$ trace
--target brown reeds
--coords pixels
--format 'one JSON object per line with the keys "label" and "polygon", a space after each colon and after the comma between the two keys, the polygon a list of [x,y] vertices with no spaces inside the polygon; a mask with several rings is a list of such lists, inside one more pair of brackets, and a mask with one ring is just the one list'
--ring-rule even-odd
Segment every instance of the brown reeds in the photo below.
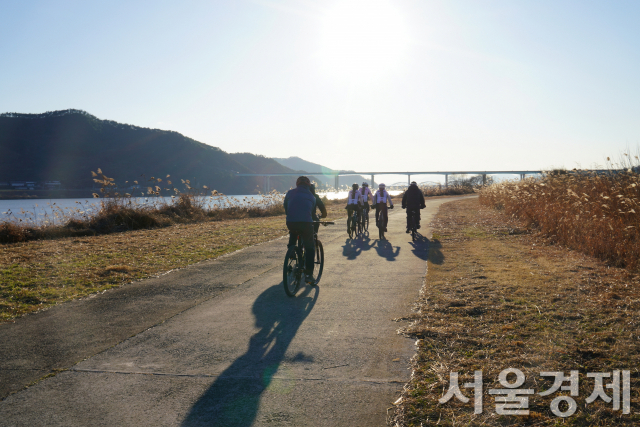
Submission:
{"label": "brown reeds", "polygon": [[445,186],[441,185],[437,186],[432,186],[420,187],[425,197],[431,197],[449,195],[456,195],[471,194],[476,192],[477,187],[468,185],[452,184],[454,185]]}
{"label": "brown reeds", "polygon": [[[106,177],[99,168],[98,173],[92,172],[95,182],[101,185],[100,194],[94,192],[94,197],[104,196],[95,212],[91,212],[87,206],[65,211],[59,208],[53,207],[53,216],[40,221],[33,215],[17,221],[5,221],[0,223],[0,244],[18,243],[32,240],[109,234],[111,233],[164,227],[177,224],[273,216],[284,214],[283,195],[275,191],[261,196],[259,200],[240,199],[228,196],[213,190],[208,197],[199,195],[208,188],[194,189],[188,180],[183,180],[186,192],[182,192],[176,188],[162,188],[158,185],[163,183],[162,179],[151,177],[154,186],[148,186],[146,196],[151,196],[142,201],[137,200],[128,193],[120,193],[114,190],[116,186],[113,178]],[[163,189],[174,194],[170,197],[161,198]],[[171,185],[171,181],[167,180],[166,184]]]}
{"label": "brown reeds", "polygon": [[640,175],[628,170],[611,170],[601,173],[574,170],[549,172],[539,179],[532,178],[517,182],[505,182],[485,188],[480,192],[480,202],[485,205],[492,206],[522,220],[530,227],[540,230],[551,242],[563,245],[606,261],[612,265],[632,269],[640,268],[640,206]]}

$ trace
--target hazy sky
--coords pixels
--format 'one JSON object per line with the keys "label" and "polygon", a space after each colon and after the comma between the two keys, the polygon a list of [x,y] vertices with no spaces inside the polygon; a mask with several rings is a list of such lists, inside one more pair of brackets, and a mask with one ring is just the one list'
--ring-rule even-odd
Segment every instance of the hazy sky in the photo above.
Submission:
{"label": "hazy sky", "polygon": [[173,130],[229,152],[250,152],[271,157],[298,156],[330,167],[359,170],[502,170],[603,165],[607,156],[618,158],[628,146],[635,155],[640,143],[640,1],[483,0],[346,0],[110,1],[2,0],[0,4],[0,112],[38,113],[71,108],[82,109],[100,118],[147,127]]}

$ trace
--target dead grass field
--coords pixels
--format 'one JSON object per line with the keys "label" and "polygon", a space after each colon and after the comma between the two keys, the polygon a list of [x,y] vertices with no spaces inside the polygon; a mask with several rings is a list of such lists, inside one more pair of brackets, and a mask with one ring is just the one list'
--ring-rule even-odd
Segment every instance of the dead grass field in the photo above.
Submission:
{"label": "dead grass field", "polygon": [[[637,274],[608,266],[602,262],[557,245],[539,235],[531,234],[521,224],[498,212],[482,206],[476,199],[442,205],[434,222],[426,281],[415,312],[404,319],[412,322],[400,332],[417,339],[417,354],[413,363],[414,372],[402,395],[391,426],[493,426],[516,425],[545,426],[603,426],[640,424],[640,381],[638,367],[640,360],[640,284]],[[524,373],[526,380],[520,388],[534,390],[528,401],[529,415],[497,415],[495,398],[488,389],[505,389],[498,381],[498,375],[506,368],[516,368]],[[627,415],[600,399],[589,404],[585,402],[594,389],[594,378],[587,377],[587,373],[610,373],[615,370],[629,370],[631,413]],[[550,371],[568,373],[578,370],[579,388],[576,413],[564,419],[551,413],[550,404],[557,396],[570,396],[569,392],[560,390],[547,396],[537,394],[552,387],[554,377],[541,377],[540,373]],[[453,398],[443,405],[437,401],[449,390],[450,372],[459,372],[460,391],[470,399],[467,404]],[[473,382],[475,370],[481,370],[483,377],[483,412],[475,415],[473,388],[464,388],[462,384]],[[613,391],[606,387],[612,378],[604,378],[605,391],[610,397]],[[558,408],[563,411],[569,407],[562,403]],[[512,383],[515,377],[512,373],[507,379]]]}
{"label": "dead grass field", "polygon": [[[0,245],[0,321],[8,321],[23,314],[45,308],[54,304],[98,292],[205,260],[215,258],[242,248],[277,238],[288,234],[284,215],[270,217],[198,222],[148,230],[129,231],[98,236],[72,237]],[[346,215],[343,202],[327,203],[328,220],[338,219]]]}

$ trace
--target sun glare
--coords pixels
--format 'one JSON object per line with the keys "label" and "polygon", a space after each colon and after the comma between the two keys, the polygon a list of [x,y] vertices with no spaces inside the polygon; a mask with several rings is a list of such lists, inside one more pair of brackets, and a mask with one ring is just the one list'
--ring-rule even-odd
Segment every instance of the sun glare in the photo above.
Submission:
{"label": "sun glare", "polygon": [[327,11],[323,19],[319,55],[322,67],[328,72],[339,77],[366,79],[382,76],[399,65],[407,49],[409,41],[405,23],[401,15],[388,0],[349,0],[339,2]]}

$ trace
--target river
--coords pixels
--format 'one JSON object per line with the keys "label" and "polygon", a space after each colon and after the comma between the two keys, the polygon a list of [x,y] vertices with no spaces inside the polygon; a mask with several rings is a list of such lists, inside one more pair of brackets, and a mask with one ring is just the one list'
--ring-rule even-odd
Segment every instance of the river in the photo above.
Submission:
{"label": "river", "polygon": [[[40,225],[65,223],[69,218],[84,218],[89,217],[99,211],[102,202],[107,199],[91,198],[81,199],[22,199],[0,200],[0,221],[19,222]],[[243,195],[216,197],[204,197],[200,198],[206,208],[238,206],[246,206],[250,204],[261,205],[267,205],[273,203],[281,203],[284,194],[272,197],[260,195]],[[170,197],[139,197],[129,199],[133,205],[159,205],[172,202]],[[329,200],[347,198],[347,191],[319,193],[321,197],[326,196]],[[390,191],[390,195],[397,195],[402,191]]]}

